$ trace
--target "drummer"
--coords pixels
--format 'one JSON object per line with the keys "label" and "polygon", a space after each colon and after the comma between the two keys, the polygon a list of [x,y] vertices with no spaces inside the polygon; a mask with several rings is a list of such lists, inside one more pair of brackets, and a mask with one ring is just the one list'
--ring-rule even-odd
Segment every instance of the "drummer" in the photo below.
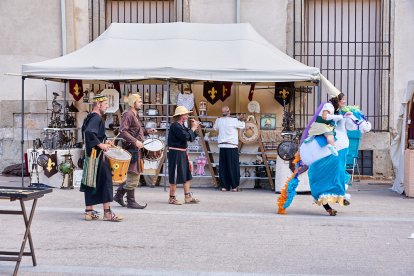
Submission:
{"label": "drummer", "polygon": [[[128,103],[129,107],[122,115],[120,126],[120,137],[124,139],[123,147],[131,153],[132,157],[127,174],[127,180],[125,184],[119,186],[113,199],[122,206],[125,207],[135,209],[144,209],[148,204],[142,205],[135,201],[135,189],[139,183],[140,173],[142,173],[143,161],[141,157],[140,151],[143,147],[144,135],[151,134],[158,132],[153,128],[146,131],[138,116],[138,112],[142,107],[143,103],[140,95],[136,94],[132,94],[128,96]],[[126,193],[127,202],[125,203],[123,198]]]}
{"label": "drummer", "polygon": [[187,150],[187,141],[193,142],[197,136],[195,132],[199,126],[200,123],[194,120],[190,120],[192,124],[190,128],[185,127],[184,124],[188,119],[190,111],[184,106],[177,106],[174,115],[174,123],[172,123],[169,130],[168,141],[169,152],[168,153],[168,164],[169,184],[170,190],[168,203],[175,205],[182,205],[181,201],[177,200],[176,195],[176,184],[183,184],[184,189],[185,201],[186,204],[198,204],[200,201],[191,195],[190,191],[190,181],[192,178],[191,170],[192,170],[188,157]]}
{"label": "drummer", "polygon": [[122,221],[122,216],[116,215],[110,208],[110,203],[113,199],[113,185],[111,173],[108,163],[101,153],[103,151],[107,151],[111,146],[109,143],[105,142],[106,137],[105,132],[105,124],[102,118],[109,106],[107,96],[97,94],[93,99],[92,110],[85,119],[82,126],[82,132],[86,146],[85,153],[87,159],[98,163],[97,167],[97,171],[89,170],[84,164],[82,181],[80,190],[84,193],[85,203],[86,207],[85,212],[85,220],[89,221],[98,220],[99,218],[99,213],[94,209],[94,205],[103,203],[104,213],[103,220],[117,222]]}

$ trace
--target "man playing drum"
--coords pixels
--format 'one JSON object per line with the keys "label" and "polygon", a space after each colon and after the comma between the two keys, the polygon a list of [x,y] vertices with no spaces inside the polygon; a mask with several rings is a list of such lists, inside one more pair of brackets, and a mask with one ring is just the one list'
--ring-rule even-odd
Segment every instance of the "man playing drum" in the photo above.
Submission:
{"label": "man playing drum", "polygon": [[175,122],[170,126],[168,138],[168,145],[169,149],[168,154],[168,164],[169,184],[170,190],[168,204],[180,205],[183,203],[176,199],[176,184],[184,184],[185,204],[199,203],[198,199],[194,198],[190,192],[190,181],[192,178],[190,160],[189,162],[187,151],[187,141],[193,142],[197,136],[195,132],[201,123],[191,119],[191,129],[184,127],[184,122],[188,120],[188,115],[191,111],[187,110],[187,108],[183,106],[177,106],[177,107],[173,116]]}
{"label": "man playing drum", "polygon": [[[107,97],[102,95],[96,95],[93,100],[92,111],[85,119],[83,123],[82,130],[86,147],[85,152],[85,160],[83,169],[84,171],[80,190],[84,193],[86,209],[85,210],[85,220],[90,221],[99,219],[98,212],[93,209],[94,205],[103,203],[104,213],[103,219],[106,221],[112,221],[117,222],[122,220],[122,217],[114,214],[110,208],[110,203],[113,199],[113,187],[111,171],[107,161],[103,156],[102,151],[106,151],[112,146],[104,142],[106,138],[105,131],[105,123],[102,116],[109,107]],[[92,168],[92,170],[87,168]]]}
{"label": "man playing drum", "polygon": [[[124,139],[123,147],[131,153],[132,157],[128,170],[126,183],[119,186],[114,197],[115,201],[124,207],[135,209],[144,209],[148,204],[142,205],[138,204],[135,200],[135,188],[138,186],[140,174],[142,169],[140,165],[141,163],[141,153],[140,151],[143,147],[144,136],[149,133],[152,134],[157,131],[153,128],[146,131],[141,122],[137,114],[142,107],[142,100],[140,95],[136,94],[131,94],[128,98],[129,109],[125,111],[122,115],[120,126],[120,137]],[[127,193],[127,203],[125,204],[123,197]]]}

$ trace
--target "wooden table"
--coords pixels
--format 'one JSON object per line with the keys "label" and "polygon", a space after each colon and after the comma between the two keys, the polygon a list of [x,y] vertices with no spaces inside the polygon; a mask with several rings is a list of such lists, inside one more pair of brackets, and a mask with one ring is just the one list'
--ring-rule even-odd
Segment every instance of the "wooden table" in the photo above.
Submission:
{"label": "wooden table", "polygon": [[[13,275],[17,275],[18,269],[23,256],[31,256],[32,258],[33,266],[37,266],[33,243],[30,231],[30,227],[32,222],[38,198],[43,197],[47,193],[51,193],[53,189],[24,188],[8,187],[0,186],[0,199],[9,199],[10,201],[14,201],[18,200],[20,203],[21,211],[9,210],[0,210],[0,214],[22,215],[24,220],[26,230],[25,231],[23,240],[19,252],[5,251],[0,251],[0,261],[12,261],[16,262],[15,269]],[[28,201],[33,199],[33,203],[30,211],[30,215],[28,216],[25,208],[24,201]],[[29,252],[24,252],[25,246],[28,238],[29,242],[30,250]]]}

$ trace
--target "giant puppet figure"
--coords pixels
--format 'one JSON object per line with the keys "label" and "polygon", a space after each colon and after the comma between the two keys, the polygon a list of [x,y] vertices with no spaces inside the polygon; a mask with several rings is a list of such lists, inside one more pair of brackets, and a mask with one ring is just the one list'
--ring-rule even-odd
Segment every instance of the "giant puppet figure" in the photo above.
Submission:
{"label": "giant puppet figure", "polygon": [[[299,181],[298,176],[308,168],[309,182],[312,196],[318,205],[322,205],[331,216],[335,216],[338,212],[331,208],[329,204],[350,205],[350,197],[346,192],[346,187],[350,179],[349,175],[346,171],[346,156],[348,152],[349,140],[347,135],[348,131],[358,131],[365,133],[371,131],[371,125],[367,120],[364,114],[355,106],[345,106],[346,102],[345,95],[338,90],[326,79],[321,74],[321,81],[326,87],[331,98],[328,103],[322,103],[309,123],[301,137],[301,145],[294,161],[296,168],[292,176],[287,181],[278,200],[278,214],[284,214],[294,198]],[[329,143],[328,135],[332,135],[334,139],[334,145]]]}

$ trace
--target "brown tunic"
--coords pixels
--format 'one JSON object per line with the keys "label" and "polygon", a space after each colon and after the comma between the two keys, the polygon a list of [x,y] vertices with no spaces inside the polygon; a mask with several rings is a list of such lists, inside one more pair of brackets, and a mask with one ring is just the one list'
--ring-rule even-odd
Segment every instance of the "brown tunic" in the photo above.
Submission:
{"label": "brown tunic", "polygon": [[136,162],[131,162],[129,166],[128,172],[133,172],[137,174],[141,173],[140,166],[139,167],[141,156],[141,151],[136,147],[135,143],[137,140],[143,142],[144,138],[147,133],[141,122],[136,114],[130,108],[125,111],[122,115],[120,126],[120,137],[124,139],[123,148],[130,151],[138,151],[138,157]]}

